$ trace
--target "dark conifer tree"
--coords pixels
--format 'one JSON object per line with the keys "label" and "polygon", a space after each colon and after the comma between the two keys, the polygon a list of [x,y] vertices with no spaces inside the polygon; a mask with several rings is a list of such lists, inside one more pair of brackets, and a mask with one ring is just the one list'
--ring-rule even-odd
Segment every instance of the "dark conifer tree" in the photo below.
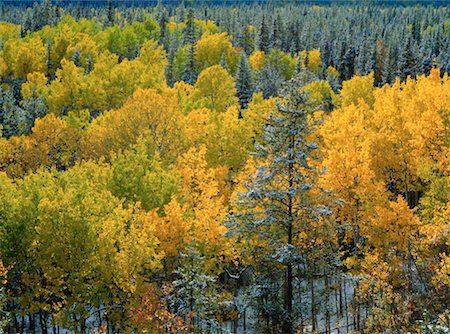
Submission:
{"label": "dark conifer tree", "polygon": [[165,70],[165,74],[167,85],[172,88],[175,82],[174,71],[173,64],[174,66],[175,49],[173,46],[173,42],[169,43],[168,58],[167,64]]}
{"label": "dark conifer tree", "polygon": [[239,103],[242,109],[247,109],[248,103],[251,101],[253,92],[254,86],[252,78],[252,73],[245,52],[242,52],[239,61],[235,80],[236,84],[237,96],[239,100]]}
{"label": "dark conifer tree", "polygon": [[80,51],[77,49],[75,49],[71,59],[74,64],[78,67],[82,66],[81,57]]}
{"label": "dark conifer tree", "polygon": [[108,0],[107,3],[107,12],[106,17],[107,21],[106,24],[107,26],[111,26],[115,24],[115,9],[112,2],[114,0]]}
{"label": "dark conifer tree", "polygon": [[187,15],[186,21],[186,25],[184,28],[183,32],[184,40],[184,44],[191,44],[195,43],[196,39],[194,15],[194,12],[192,8],[190,8]]}
{"label": "dark conifer tree", "polygon": [[327,207],[312,200],[317,173],[310,164],[317,146],[308,139],[313,127],[309,117],[316,109],[307,103],[308,97],[298,91],[299,83],[292,82],[283,94],[287,103],[277,105],[277,112],[269,116],[264,129],[262,143],[256,144],[256,155],[268,162],[257,167],[256,175],[245,182],[246,191],[239,194],[237,204],[243,209],[231,216],[229,225],[231,233],[243,238],[252,237],[267,241],[267,248],[260,248],[264,253],[260,255],[262,262],[255,264],[261,273],[267,271],[267,265],[271,268],[271,280],[283,280],[283,294],[270,295],[270,300],[261,301],[266,305],[259,307],[263,309],[268,307],[272,309],[267,315],[272,322],[280,325],[282,334],[293,334],[295,317],[293,311],[294,301],[294,279],[298,265],[308,255],[295,245],[294,241],[307,227],[308,221],[313,221],[331,213]]}
{"label": "dark conifer tree", "polygon": [[270,45],[269,36],[270,38],[269,33],[267,25],[265,21],[265,17],[263,15],[262,19],[258,39],[258,48],[259,50],[267,53],[269,51]]}
{"label": "dark conifer tree", "polygon": [[158,39],[158,43],[164,47],[167,50],[169,38],[169,32],[167,26],[168,21],[165,10],[163,11],[160,16],[159,24],[160,30],[159,38]]}
{"label": "dark conifer tree", "polygon": [[84,72],[86,75],[90,73],[93,69],[93,62],[91,54],[89,53],[86,59],[86,63],[85,72]]}
{"label": "dark conifer tree", "polygon": [[197,79],[198,73],[196,66],[196,62],[195,55],[196,51],[195,44],[191,44],[188,50],[187,58],[183,71],[181,79],[185,82],[189,84],[194,85]]}
{"label": "dark conifer tree", "polygon": [[414,48],[413,39],[411,33],[407,36],[406,36],[401,47],[399,56],[398,61],[398,70],[397,74],[399,78],[403,81],[409,76],[414,77],[416,75],[417,61]]}
{"label": "dark conifer tree", "polygon": [[357,55],[355,48],[352,45],[346,52],[342,60],[341,67],[341,71],[342,79],[345,80],[349,80],[355,73],[355,59]]}

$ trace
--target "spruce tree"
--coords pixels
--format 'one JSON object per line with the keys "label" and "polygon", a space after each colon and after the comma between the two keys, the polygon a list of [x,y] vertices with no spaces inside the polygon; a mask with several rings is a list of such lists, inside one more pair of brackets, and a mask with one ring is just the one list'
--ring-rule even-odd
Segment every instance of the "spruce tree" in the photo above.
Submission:
{"label": "spruce tree", "polygon": [[278,15],[274,20],[273,25],[273,29],[271,39],[272,47],[274,48],[281,49],[282,45],[283,29],[281,17]]}
{"label": "spruce tree", "polygon": [[93,62],[91,54],[89,53],[86,59],[86,63],[85,72],[84,70],[85,75],[88,75],[93,69]]}
{"label": "spruce tree", "polygon": [[75,49],[71,59],[74,64],[78,67],[80,67],[82,65],[81,60],[81,55],[79,50],[77,49]]}
{"label": "spruce tree", "polygon": [[401,81],[405,81],[408,76],[415,77],[417,69],[417,60],[415,54],[413,39],[411,34],[405,38],[401,48],[398,60],[398,69],[397,74]]}
{"label": "spruce tree", "polygon": [[240,45],[246,54],[249,55],[254,51],[255,46],[254,37],[254,33],[247,24],[243,30],[240,41]]}
{"label": "spruce tree", "polygon": [[187,59],[183,70],[181,79],[185,82],[189,84],[194,85],[197,79],[198,73],[196,66],[196,61],[195,57],[196,49],[194,44],[191,44],[188,50]]}
{"label": "spruce tree", "polygon": [[115,21],[115,9],[113,5],[112,0],[108,0],[107,3],[107,20],[106,24],[107,26],[111,26],[114,25]]}
{"label": "spruce tree", "polygon": [[164,47],[167,50],[169,38],[169,32],[167,26],[168,21],[165,10],[161,14],[159,22],[160,32],[158,43]]}
{"label": "spruce tree", "polygon": [[263,15],[262,19],[258,39],[258,49],[266,53],[269,51],[270,44],[269,37],[269,33],[267,25],[265,21],[265,17]]}
{"label": "spruce tree", "polygon": [[178,278],[173,281],[173,293],[168,296],[168,306],[172,309],[174,314],[184,317],[191,313],[194,317],[193,321],[194,333],[202,333],[205,328],[219,328],[219,325],[215,319],[214,315],[214,311],[220,307],[219,295],[220,295],[215,277],[206,271],[206,265],[207,257],[199,251],[199,247],[193,240],[180,256],[179,265],[175,272]]}
{"label": "spruce tree", "polygon": [[254,83],[253,85],[252,74],[245,52],[242,52],[240,57],[236,74],[236,80],[235,78],[236,85],[237,95],[241,109],[247,109],[248,104],[252,98]]}
{"label": "spruce tree", "polygon": [[186,21],[186,25],[183,30],[184,44],[191,44],[195,43],[196,40],[195,29],[194,12],[192,8],[190,8],[187,15]]}
{"label": "spruce tree", "polygon": [[47,41],[46,46],[46,65],[45,74],[49,83],[53,80],[55,79],[55,72],[56,72],[54,60],[53,62],[52,57],[52,43],[50,37]]}
{"label": "spruce tree", "polygon": [[355,61],[357,54],[357,53],[354,47],[352,45],[345,53],[342,59],[341,65],[341,69],[342,79],[344,80],[348,80],[354,75],[355,71]]}
{"label": "spruce tree", "polygon": [[[309,223],[318,220],[320,216],[328,215],[331,211],[317,200],[316,179],[317,173],[310,163],[318,146],[309,139],[312,131],[311,116],[316,109],[308,101],[308,97],[298,90],[298,83],[291,81],[283,95],[286,103],[277,105],[277,111],[269,116],[264,129],[262,143],[257,144],[255,155],[264,162],[257,167],[257,173],[245,182],[246,191],[238,194],[236,213],[231,216],[229,226],[231,233],[241,238],[253,240],[264,240],[265,247],[258,249],[260,261],[257,271],[270,269],[272,278],[278,274],[278,279],[284,281],[283,300],[279,301],[277,295],[273,296],[274,300],[266,302],[272,305],[282,304],[281,333],[286,334],[294,334],[293,296],[295,268],[305,256],[298,242],[300,234],[309,228]],[[276,272],[280,265],[284,268],[282,272]],[[272,322],[280,321],[274,318]]]}
{"label": "spruce tree", "polygon": [[20,135],[27,134],[31,128],[34,121],[33,115],[27,113],[21,108],[17,105],[17,101],[14,96],[12,90],[7,90],[2,92],[0,103],[0,119],[2,123],[2,131],[3,135],[7,138]]}
{"label": "spruce tree", "polygon": [[174,63],[175,51],[171,43],[169,47],[168,54],[168,59],[167,64],[165,68],[165,74],[167,85],[172,88],[175,82],[174,71]]}

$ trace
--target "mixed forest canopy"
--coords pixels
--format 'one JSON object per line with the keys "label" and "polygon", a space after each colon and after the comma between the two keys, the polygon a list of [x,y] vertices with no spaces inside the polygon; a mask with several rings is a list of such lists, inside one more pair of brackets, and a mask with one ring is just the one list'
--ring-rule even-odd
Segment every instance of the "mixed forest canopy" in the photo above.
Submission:
{"label": "mixed forest canopy", "polygon": [[128,6],[110,0],[101,5],[44,1],[31,3],[0,3],[0,333],[400,333],[449,333],[450,317],[450,7],[369,2],[348,4],[286,3],[159,3]]}

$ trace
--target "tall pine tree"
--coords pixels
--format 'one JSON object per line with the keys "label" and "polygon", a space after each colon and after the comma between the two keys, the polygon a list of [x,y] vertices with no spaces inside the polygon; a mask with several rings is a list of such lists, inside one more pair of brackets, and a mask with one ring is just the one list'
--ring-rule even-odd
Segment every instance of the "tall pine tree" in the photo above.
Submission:
{"label": "tall pine tree", "polygon": [[236,85],[237,95],[241,109],[247,109],[248,103],[251,101],[253,92],[254,86],[252,78],[252,73],[245,52],[242,52],[240,57],[236,74],[236,80],[235,78]]}
{"label": "tall pine tree", "polygon": [[258,49],[266,53],[269,51],[270,44],[269,37],[269,32],[268,27],[265,21],[265,17],[263,15],[262,19],[258,39]]}
{"label": "tall pine tree", "polygon": [[[318,146],[309,139],[312,131],[311,116],[315,109],[309,104],[307,96],[299,91],[297,83],[291,82],[288,89],[283,93],[285,103],[277,105],[277,111],[268,117],[264,130],[262,144],[257,144],[257,158],[262,162],[257,168],[256,174],[245,182],[246,191],[238,194],[237,209],[230,219],[230,231],[240,238],[249,240],[258,246],[259,266],[258,271],[271,270],[271,277],[277,275],[277,268],[284,268],[278,275],[278,280],[283,280],[283,300],[266,301],[272,305],[282,305],[282,314],[271,320],[272,323],[279,322],[282,334],[294,334],[293,291],[294,270],[305,257],[300,240],[302,234],[310,228],[309,223],[319,220],[320,216],[329,214],[329,210],[317,200],[316,179],[317,173],[310,163]],[[263,241],[262,245],[258,242]]]}
{"label": "tall pine tree", "polygon": [[196,51],[195,44],[191,44],[188,51],[187,58],[185,65],[183,70],[181,79],[185,82],[189,84],[194,85],[196,81],[198,76],[198,72],[196,66],[196,62],[195,55]]}

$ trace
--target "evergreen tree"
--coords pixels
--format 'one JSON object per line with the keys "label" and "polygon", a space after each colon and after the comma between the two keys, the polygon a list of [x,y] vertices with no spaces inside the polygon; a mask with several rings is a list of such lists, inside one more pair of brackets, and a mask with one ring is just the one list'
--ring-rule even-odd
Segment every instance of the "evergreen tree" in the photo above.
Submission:
{"label": "evergreen tree", "polygon": [[74,64],[78,67],[82,66],[81,59],[81,55],[79,50],[77,49],[76,48],[72,56],[72,59],[71,59]]}
{"label": "evergreen tree", "polygon": [[246,54],[249,55],[253,52],[255,47],[254,34],[251,30],[249,26],[247,24],[240,35],[239,42],[239,44]]}
{"label": "evergreen tree", "polygon": [[85,72],[84,70],[85,75],[88,75],[93,69],[93,62],[91,54],[89,53],[86,59],[86,63]]}
{"label": "evergreen tree", "polygon": [[46,46],[46,65],[45,74],[47,77],[49,82],[53,81],[55,78],[55,72],[56,72],[54,60],[53,62],[52,57],[52,43],[50,37],[47,41]]}
{"label": "evergreen tree", "polygon": [[247,109],[248,104],[252,98],[254,83],[253,85],[252,74],[245,52],[242,52],[239,61],[235,80],[236,84],[237,96],[239,100],[239,103],[242,109]]}
{"label": "evergreen tree", "polygon": [[159,22],[160,32],[159,38],[158,41],[160,45],[165,46],[163,47],[167,50],[169,38],[169,32],[167,26],[168,21],[167,18],[166,13],[164,10],[161,14]]}
{"label": "evergreen tree", "polygon": [[42,98],[37,96],[34,93],[33,96],[26,99],[22,101],[22,107],[24,111],[28,114],[32,116],[33,120],[30,124],[30,128],[26,130],[27,134],[34,124],[34,120],[37,118],[41,118],[45,116],[46,115],[48,110],[46,105]]}
{"label": "evergreen tree", "polygon": [[263,93],[264,99],[272,96],[277,96],[281,88],[285,81],[285,80],[279,68],[275,65],[271,64],[266,64],[261,70],[258,75],[256,85],[256,90]]}
{"label": "evergreen tree", "polygon": [[265,21],[265,17],[263,15],[262,19],[258,39],[258,49],[266,53],[269,51],[270,45],[269,36],[270,38],[269,33],[267,25]]}
{"label": "evergreen tree", "polygon": [[315,201],[313,191],[317,174],[310,164],[317,146],[308,139],[312,129],[310,116],[315,110],[308,102],[308,97],[298,91],[299,84],[291,81],[283,95],[286,100],[285,104],[278,104],[276,113],[270,115],[263,132],[263,142],[255,147],[257,158],[264,159],[265,163],[257,167],[256,175],[245,183],[246,191],[238,195],[237,205],[239,209],[230,219],[230,230],[240,237],[263,241],[267,246],[258,251],[261,258],[260,266],[272,268],[272,275],[276,275],[276,268],[281,264],[284,268],[284,272],[279,278],[284,280],[284,288],[282,301],[283,309],[283,314],[281,322],[281,333],[290,334],[294,333],[293,292],[294,268],[305,255],[297,242],[299,235],[308,229],[308,222],[315,221],[322,215],[326,215],[330,213],[327,207]]}
{"label": "evergreen tree", "polygon": [[280,16],[278,15],[274,20],[273,25],[273,29],[271,39],[271,43],[273,48],[280,49],[282,48],[282,40],[284,32],[283,31],[282,21]]}
{"label": "evergreen tree", "polygon": [[406,37],[402,46],[400,52],[398,60],[398,69],[397,74],[399,78],[403,81],[409,76],[414,78],[416,74],[417,62],[415,55],[413,40],[411,34]]}
{"label": "evergreen tree", "polygon": [[202,333],[204,328],[220,327],[214,318],[214,311],[219,303],[218,297],[219,293],[217,289],[215,277],[211,275],[205,270],[207,258],[197,249],[194,240],[181,255],[180,266],[176,269],[177,279],[173,281],[173,294],[168,297],[168,303],[174,313],[182,317],[186,317],[189,313],[194,316],[194,333]]}
{"label": "evergreen tree", "polygon": [[196,66],[196,61],[195,57],[196,49],[194,44],[191,44],[188,50],[187,59],[183,70],[181,79],[185,82],[189,84],[194,85],[196,81],[198,76],[198,72]]}
{"label": "evergreen tree", "polygon": [[428,75],[429,75],[431,70],[433,67],[433,57],[430,55],[429,55],[425,57],[420,65],[420,72],[425,74]]}
{"label": "evergreen tree", "polygon": [[341,70],[340,70],[342,77],[343,80],[348,80],[354,75],[355,71],[355,59],[357,55],[355,48],[352,46],[347,50],[342,59],[341,66]]}
{"label": "evergreen tree", "polygon": [[165,74],[167,85],[172,88],[175,82],[174,69],[174,63],[175,51],[172,45],[174,43],[170,43],[168,54],[168,57],[167,64],[165,68]]}
{"label": "evergreen tree", "polygon": [[390,59],[392,59],[391,55],[394,51],[390,49],[386,49],[383,57],[381,60],[382,65],[381,76],[381,80],[380,84],[383,85],[387,83],[391,83],[394,81],[396,68],[394,62]]}
{"label": "evergreen tree", "polygon": [[34,119],[32,115],[26,112],[21,108],[17,104],[11,89],[3,92],[0,102],[0,119],[2,123],[2,130],[3,136],[8,138],[12,136],[16,136],[28,133],[32,126]]}
{"label": "evergreen tree", "polygon": [[330,44],[329,42],[325,42],[320,49],[321,54],[322,66],[322,74],[326,73],[325,72],[331,64],[331,55]]}
{"label": "evergreen tree", "polygon": [[184,44],[194,44],[196,40],[194,14],[194,12],[192,8],[190,8],[187,15],[186,21],[186,25],[184,28],[183,32],[184,40]]}
{"label": "evergreen tree", "polygon": [[219,64],[219,65],[226,70],[228,71],[226,72],[230,72],[230,70],[227,63],[226,55],[224,54],[223,53],[220,59]]}
{"label": "evergreen tree", "polygon": [[107,19],[106,25],[109,26],[110,26],[114,25],[115,21],[115,9],[112,2],[114,0],[108,0],[107,3],[107,15],[106,19]]}

